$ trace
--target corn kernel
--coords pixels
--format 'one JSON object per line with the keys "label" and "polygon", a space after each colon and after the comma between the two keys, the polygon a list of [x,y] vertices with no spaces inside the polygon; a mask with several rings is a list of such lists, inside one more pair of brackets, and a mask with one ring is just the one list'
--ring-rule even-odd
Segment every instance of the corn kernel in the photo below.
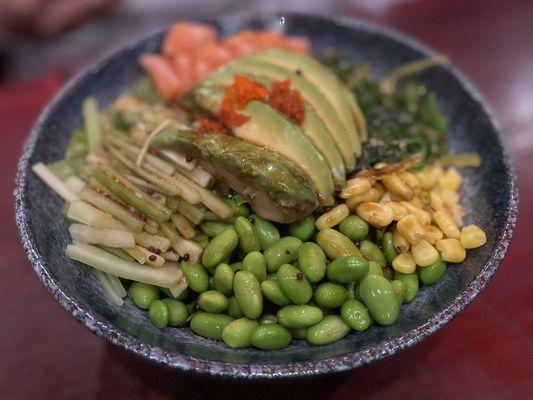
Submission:
{"label": "corn kernel", "polygon": [[456,204],[452,206],[449,206],[448,211],[449,215],[450,214],[453,221],[456,225],[456,226],[461,227],[463,223],[463,217],[464,213],[462,207],[458,204]]}
{"label": "corn kernel", "polygon": [[422,188],[428,189],[434,187],[438,182],[442,175],[443,175],[444,171],[441,165],[435,164],[437,165],[432,165],[428,166],[425,170],[427,178],[427,182],[426,183],[428,186]]}
{"label": "corn kernel", "polygon": [[408,171],[404,171],[399,174],[401,180],[407,184],[414,192],[419,192],[421,187],[420,183],[416,175]]}
{"label": "corn kernel", "polygon": [[394,215],[392,209],[386,205],[372,202],[366,202],[361,204],[357,208],[357,214],[366,221],[370,224],[376,227],[384,227],[388,225],[393,221]]}
{"label": "corn kernel", "polygon": [[412,188],[399,178],[399,176],[395,174],[387,175],[382,177],[382,182],[386,189],[390,192],[395,196],[405,199],[410,200],[414,196],[414,192]]}
{"label": "corn kernel", "polygon": [[429,194],[430,200],[430,204],[433,209],[437,211],[441,211],[445,210],[444,205],[444,203],[440,193],[440,190],[436,189],[432,189]]}
{"label": "corn kernel", "polygon": [[419,197],[421,201],[425,206],[429,206],[430,204],[430,197],[429,192],[425,191],[421,191],[419,194]]}
{"label": "corn kernel", "polygon": [[426,231],[425,240],[427,240],[430,244],[435,245],[437,241],[443,239],[443,234],[441,230],[437,227],[433,225],[429,225],[424,227],[425,231]]}
{"label": "corn kernel", "polygon": [[420,208],[424,207],[424,204],[421,199],[417,196],[416,196],[411,199],[411,203],[416,207]]}
{"label": "corn kernel", "polygon": [[440,194],[441,198],[445,204],[457,204],[459,201],[459,193],[455,191],[453,191],[449,189],[441,189]]}
{"label": "corn kernel", "polygon": [[419,222],[416,216],[409,214],[399,221],[398,220],[396,227],[400,234],[412,245],[416,244],[425,237],[425,230]]}
{"label": "corn kernel", "polygon": [[369,191],[363,194],[351,197],[345,201],[347,206],[351,211],[355,211],[358,205],[365,202],[374,202],[380,199],[380,194],[378,190],[372,187]]}
{"label": "corn kernel", "polygon": [[485,244],[487,239],[486,240],[486,235],[483,230],[476,225],[469,225],[462,228],[461,233],[460,242],[462,246],[466,249],[471,249],[479,247]]}
{"label": "corn kernel", "polygon": [[410,215],[411,214],[412,214],[416,216],[419,221],[423,226],[428,225],[431,223],[431,217],[429,213],[421,208],[417,207],[411,203],[409,202],[403,201],[405,202],[401,202],[401,205],[405,207]]}
{"label": "corn kernel", "polygon": [[459,241],[460,240],[449,238],[451,239],[444,239],[437,241],[435,248],[440,252],[442,259],[447,262],[458,263],[462,262],[466,257],[466,251]]}
{"label": "corn kernel", "polygon": [[413,245],[411,249],[411,253],[416,264],[422,267],[428,266],[432,264],[437,261],[438,257],[438,251],[430,243],[425,240],[421,240],[420,242],[415,245]]}
{"label": "corn kernel", "polygon": [[449,215],[444,212],[440,211],[436,211],[433,215],[433,217],[438,226],[442,231],[446,237],[451,238],[460,239],[460,232],[454,221],[453,221]]}
{"label": "corn kernel", "polygon": [[322,215],[316,220],[315,224],[317,229],[320,230],[330,228],[337,225],[345,219],[350,213],[348,207],[344,204],[340,204],[328,212]]}
{"label": "corn kernel", "polygon": [[395,221],[399,221],[401,218],[405,217],[408,213],[408,211],[404,206],[397,202],[389,201],[383,201],[383,198],[381,202],[381,204],[385,204],[391,208],[393,212]]}
{"label": "corn kernel", "polygon": [[410,248],[410,243],[399,233],[397,229],[394,229],[393,234],[393,236],[394,246],[399,253],[403,253],[407,252]]}
{"label": "corn kernel", "polygon": [[341,198],[346,199],[357,195],[361,195],[369,191],[371,187],[371,183],[368,179],[356,177],[347,181],[346,182],[345,186],[341,192],[340,195]]}
{"label": "corn kernel", "polygon": [[408,274],[412,273],[416,271],[416,264],[411,253],[402,253],[395,257],[392,262],[392,266],[394,270],[404,274]]}
{"label": "corn kernel", "polygon": [[462,183],[463,179],[455,167],[451,167],[441,176],[438,182],[440,189],[448,189],[453,191],[457,191]]}

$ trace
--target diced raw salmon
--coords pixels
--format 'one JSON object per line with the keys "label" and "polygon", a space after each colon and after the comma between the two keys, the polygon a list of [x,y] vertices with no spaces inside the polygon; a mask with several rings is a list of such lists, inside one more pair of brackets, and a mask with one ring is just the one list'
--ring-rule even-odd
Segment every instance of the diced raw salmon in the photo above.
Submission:
{"label": "diced raw salmon", "polygon": [[173,57],[172,62],[173,68],[180,80],[183,86],[187,85],[195,79],[195,73],[194,64],[195,60],[193,56],[190,52],[183,52]]}
{"label": "diced raw salmon", "polygon": [[201,46],[204,46],[209,43],[214,43],[217,39],[217,35],[215,29],[209,25],[193,23],[180,22],[172,26],[165,37],[162,46],[163,54],[169,57],[175,56],[182,52],[193,50]]}
{"label": "diced raw salmon", "polygon": [[205,46],[198,48],[195,52],[196,59],[206,63],[210,65],[212,69],[210,70],[214,70],[220,66],[232,60],[233,58],[232,52],[225,47],[220,44],[216,43],[210,43]]}
{"label": "diced raw salmon", "polygon": [[140,58],[140,64],[148,73],[152,79],[158,91],[167,102],[178,98],[181,91],[181,81],[173,69],[170,61],[162,56],[155,54],[143,54]]}

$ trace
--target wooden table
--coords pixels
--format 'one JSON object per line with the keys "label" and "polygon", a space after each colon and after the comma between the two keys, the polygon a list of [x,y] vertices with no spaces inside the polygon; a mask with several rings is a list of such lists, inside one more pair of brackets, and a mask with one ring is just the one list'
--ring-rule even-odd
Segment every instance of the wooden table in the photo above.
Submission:
{"label": "wooden table", "polygon": [[99,339],[63,311],[37,279],[29,265],[20,244],[14,223],[11,191],[17,160],[24,139],[38,112],[62,83],[61,76],[50,74],[38,82],[0,87],[0,188],[4,194],[0,199],[0,208],[4,222],[0,226],[0,253],[3,257],[0,295],[0,399],[52,398],[57,399],[95,399],[142,398],[146,399],[189,398],[299,398],[442,399],[530,399],[533,392],[533,311],[532,269],[533,247],[529,241],[533,232],[533,176],[527,163],[533,161],[533,2],[513,0],[501,1],[461,1],[433,0],[420,2],[402,2],[381,12],[372,13],[366,8],[348,8],[348,14],[394,27],[411,34],[444,53],[477,84],[494,109],[507,136],[520,176],[521,212],[513,243],[505,261],[489,286],[467,310],[441,331],[416,346],[397,355],[343,375],[302,381],[267,383],[237,383],[190,376],[149,364]]}

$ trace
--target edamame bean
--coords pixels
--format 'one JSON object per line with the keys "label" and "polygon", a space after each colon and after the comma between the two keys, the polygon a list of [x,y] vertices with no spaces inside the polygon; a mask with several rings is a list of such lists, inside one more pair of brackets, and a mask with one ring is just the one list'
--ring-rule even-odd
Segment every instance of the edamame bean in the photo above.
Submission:
{"label": "edamame bean", "polygon": [[233,289],[233,282],[235,273],[231,267],[227,264],[221,262],[216,268],[213,275],[214,285],[215,289],[221,293],[227,296],[231,294]]}
{"label": "edamame bean", "polygon": [[431,285],[437,282],[443,275],[447,269],[446,262],[439,256],[437,260],[432,264],[426,267],[418,267],[418,274],[421,282],[425,285]]}
{"label": "edamame bean", "polygon": [[235,297],[233,296],[229,298],[228,303],[228,307],[227,314],[235,318],[238,318],[243,316],[242,310],[241,310]]}
{"label": "edamame bean", "polygon": [[341,306],[345,301],[347,297],[347,291],[345,287],[331,282],[325,282],[320,285],[315,289],[314,298],[315,301],[318,305],[329,308],[336,308]]}
{"label": "edamame bean", "polygon": [[163,299],[162,302],[167,306],[168,310],[168,325],[174,327],[179,326],[185,323],[188,317],[188,313],[187,308],[183,302],[172,299]]}
{"label": "edamame bean", "polygon": [[292,265],[288,264],[284,264],[278,269],[277,274],[278,279],[277,281],[284,295],[292,302],[296,304],[306,304],[312,298],[313,292],[308,280],[300,270]]}
{"label": "edamame bean", "polygon": [[406,290],[405,286],[402,281],[398,280],[392,280],[391,283],[394,289],[397,298],[400,304],[402,304],[405,298]]}
{"label": "edamame bean", "polygon": [[307,336],[307,329],[305,328],[290,328],[289,331],[291,332],[293,339],[300,340],[305,340]]}
{"label": "edamame bean", "polygon": [[148,313],[150,319],[154,325],[160,329],[164,328],[168,325],[169,319],[169,312],[168,308],[164,302],[160,300],[155,300],[150,306]]}
{"label": "edamame bean", "polygon": [[260,283],[266,279],[267,270],[267,266],[263,254],[257,251],[253,251],[246,255],[243,261],[243,270],[251,272],[254,274]]}
{"label": "edamame bean", "polygon": [[317,244],[322,248],[329,259],[334,260],[338,258],[354,255],[361,255],[361,253],[354,243],[347,237],[334,229],[328,228],[318,232],[316,239]]}
{"label": "edamame bean", "polygon": [[329,280],[341,283],[348,283],[358,281],[362,279],[367,275],[369,267],[368,262],[361,256],[356,255],[336,259],[327,266],[327,275]]}
{"label": "edamame bean", "polygon": [[394,280],[398,280],[403,282],[405,289],[405,294],[403,302],[408,303],[412,301],[416,296],[418,292],[419,288],[419,278],[416,272],[408,274],[403,274],[399,272],[395,271],[394,276]]}
{"label": "edamame bean", "polygon": [[332,343],[341,339],[349,333],[350,327],[337,315],[328,315],[312,327],[307,328],[307,340],[310,344],[317,345],[326,345]]}
{"label": "edamame bean", "polygon": [[253,225],[254,231],[259,241],[262,250],[265,250],[280,239],[280,235],[278,230],[275,225],[271,223],[271,222],[260,217],[253,213],[250,217],[250,221]]}
{"label": "edamame bean", "polygon": [[204,311],[211,313],[219,313],[223,312],[227,309],[228,305],[228,299],[221,293],[215,290],[210,290],[200,294],[198,298],[198,304],[200,308]]}
{"label": "edamame bean", "polygon": [[234,228],[228,228],[213,238],[205,249],[202,255],[202,263],[206,268],[210,268],[214,267],[228,258],[238,245],[238,236]]}
{"label": "edamame bean", "polygon": [[247,318],[256,319],[261,315],[263,308],[263,298],[259,282],[258,281],[254,274],[248,271],[239,271],[235,274],[234,283],[234,294],[240,309]]}
{"label": "edamame bean", "polygon": [[253,226],[247,217],[239,216],[235,221],[234,226],[238,236],[239,244],[241,250],[246,254],[247,254],[253,251],[258,251],[261,249],[259,241],[254,231]]}
{"label": "edamame bean", "polygon": [[369,224],[360,217],[356,215],[350,215],[342,221],[339,226],[340,232],[350,239],[356,241],[360,241],[367,237],[369,230]]}
{"label": "edamame bean", "polygon": [[231,322],[226,326],[222,332],[222,338],[225,343],[228,347],[236,349],[241,348],[246,348],[251,347],[251,336],[253,332],[257,329],[259,325],[257,321],[252,320],[245,318],[240,318]]}
{"label": "edamame bean", "polygon": [[349,299],[342,305],[340,314],[343,321],[351,328],[357,331],[361,332],[366,330],[372,324],[372,320],[367,309],[364,304],[359,301],[355,299]]}
{"label": "edamame bean", "polygon": [[295,261],[298,256],[298,250],[302,243],[301,239],[291,236],[286,236],[277,241],[265,250],[264,256],[267,266],[269,272],[276,272],[281,265]]}
{"label": "edamame bean", "polygon": [[278,323],[278,319],[276,315],[268,314],[263,314],[259,320],[259,323],[262,324],[271,324]]}
{"label": "edamame bean", "polygon": [[323,318],[323,314],[320,308],[309,305],[289,305],[282,308],[277,312],[277,316],[279,323],[287,328],[306,328],[316,324]]}
{"label": "edamame bean", "polygon": [[278,324],[265,324],[260,326],[251,334],[251,342],[254,347],[263,350],[272,350],[284,348],[290,344],[292,340],[292,337],[290,331],[284,327]]}
{"label": "edamame bean", "polygon": [[153,302],[159,299],[159,292],[157,287],[152,285],[147,284],[140,282],[132,282],[129,288],[129,293],[135,305],[141,309],[148,310]]}
{"label": "edamame bean", "polygon": [[261,283],[261,288],[263,295],[276,305],[281,306],[286,305],[290,303],[289,299],[284,295],[277,280],[268,279]]}
{"label": "edamame bean", "polygon": [[234,272],[236,272],[242,270],[243,266],[243,264],[240,260],[239,262],[235,262],[230,264],[230,266]]}
{"label": "edamame bean", "polygon": [[311,238],[315,230],[315,219],[313,215],[310,215],[300,220],[294,222],[289,225],[289,231],[290,235],[298,238],[302,241],[306,241]]}
{"label": "edamame bean", "polygon": [[190,319],[190,328],[196,334],[209,339],[218,340],[222,340],[222,333],[224,329],[229,323],[233,321],[233,318],[224,314],[216,314],[205,312],[198,312]]}
{"label": "edamame bean", "polygon": [[192,290],[198,293],[201,293],[208,290],[209,284],[209,277],[207,272],[203,266],[198,263],[191,263],[184,261],[180,262],[180,267],[188,283],[188,287]]}
{"label": "edamame bean", "polygon": [[378,323],[382,325],[391,325],[398,317],[400,303],[397,298],[392,283],[382,276],[371,274],[373,275],[367,275],[361,282],[359,286],[359,293],[362,300],[367,307],[372,318]]}
{"label": "edamame bean", "polygon": [[390,232],[386,232],[383,237],[382,241],[382,245],[383,253],[388,263],[391,264],[394,259],[398,254],[398,253],[394,245],[394,243],[393,234]]}
{"label": "edamame bean", "polygon": [[365,258],[370,261],[374,261],[378,263],[382,269],[386,267],[387,262],[383,253],[377,245],[370,241],[365,240],[360,243],[360,248],[359,246],[360,251]]}
{"label": "edamame bean", "polygon": [[383,276],[383,270],[379,264],[377,262],[373,261],[369,261],[368,263],[369,267],[368,275],[373,274]]}
{"label": "edamame bean", "polygon": [[203,234],[197,234],[192,240],[198,243],[204,248],[208,245],[209,241],[209,236],[205,234],[201,233]]}
{"label": "edamame bean", "polygon": [[224,231],[225,230],[232,227],[233,226],[229,223],[224,222],[208,221],[204,221],[200,226],[200,228],[204,234],[205,234],[209,237],[213,238]]}
{"label": "edamame bean", "polygon": [[307,242],[302,244],[298,250],[298,260],[299,268],[310,282],[317,282],[321,280],[326,273],[326,257],[324,251],[315,243],[311,242]]}

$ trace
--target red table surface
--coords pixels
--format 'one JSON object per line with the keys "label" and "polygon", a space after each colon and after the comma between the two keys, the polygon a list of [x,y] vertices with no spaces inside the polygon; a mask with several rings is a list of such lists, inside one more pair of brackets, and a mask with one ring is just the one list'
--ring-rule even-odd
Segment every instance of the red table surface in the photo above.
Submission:
{"label": "red table surface", "polygon": [[50,75],[38,82],[0,87],[0,131],[1,207],[4,223],[0,225],[0,253],[3,257],[0,298],[0,399],[52,398],[57,399],[92,399],[143,398],[147,399],[188,398],[283,397],[290,398],[358,398],[505,399],[531,398],[533,394],[533,329],[531,264],[533,258],[532,233],[533,174],[528,173],[528,164],[533,158],[533,3],[525,1],[488,2],[482,1],[459,2],[437,1],[403,3],[378,16],[352,9],[352,15],[398,28],[417,37],[450,57],[456,65],[472,78],[491,104],[509,140],[512,153],[519,172],[521,204],[520,217],[511,248],[497,275],[478,299],[450,324],[422,343],[389,358],[342,375],[289,382],[231,382],[187,375],[145,362],[109,344],[94,335],[64,312],[35,276],[20,245],[13,218],[12,189],[17,160],[25,137],[39,111],[62,83],[58,76]]}

